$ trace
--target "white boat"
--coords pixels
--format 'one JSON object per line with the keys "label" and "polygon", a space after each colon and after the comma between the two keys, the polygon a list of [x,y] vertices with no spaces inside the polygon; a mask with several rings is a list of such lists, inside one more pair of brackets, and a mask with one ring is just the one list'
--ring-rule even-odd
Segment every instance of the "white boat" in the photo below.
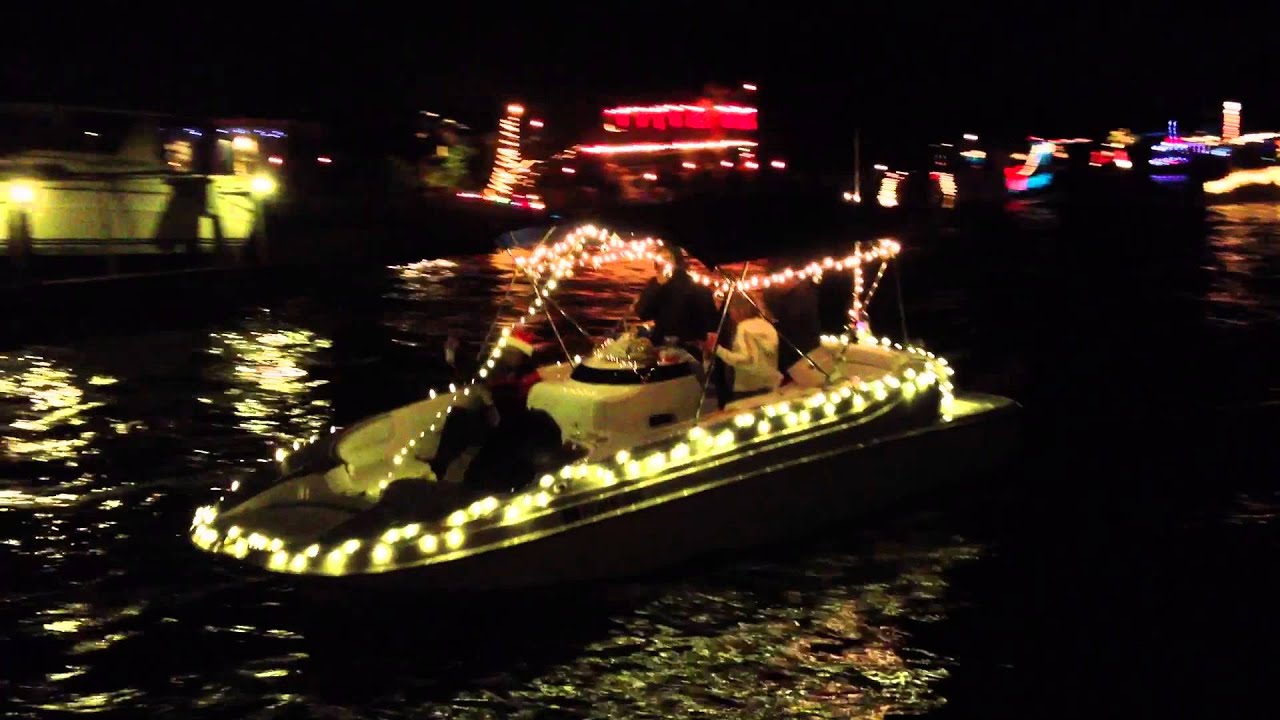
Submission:
{"label": "white boat", "polygon": [[[859,333],[824,338],[801,382],[718,409],[707,405],[699,364],[679,361],[642,365],[622,356],[633,340],[627,333],[604,344],[588,357],[546,366],[528,395],[528,407],[548,413],[576,456],[510,482],[513,491],[489,495],[438,477],[431,464],[452,407],[487,403],[484,378],[515,328],[552,312],[554,291],[580,268],[602,268],[616,260],[652,257],[662,241],[621,237],[586,225],[518,260],[535,291],[520,321],[500,330],[488,361],[472,382],[330,433],[301,439],[275,453],[259,470],[232,481],[217,503],[197,509],[189,534],[198,548],[250,568],[311,578],[317,583],[410,581],[421,587],[466,590],[524,587],[640,573],[709,553],[769,543],[885,508],[896,500],[993,469],[1008,457],[1017,442],[1016,403],[1006,398],[955,391],[948,362],[926,350]],[[866,268],[886,266],[899,247],[886,240],[797,268],[733,280],[694,275],[723,292],[810,279],[822,273],[851,272],[855,278],[850,327],[865,327]],[[426,502],[402,502],[412,496],[429,498]]]}

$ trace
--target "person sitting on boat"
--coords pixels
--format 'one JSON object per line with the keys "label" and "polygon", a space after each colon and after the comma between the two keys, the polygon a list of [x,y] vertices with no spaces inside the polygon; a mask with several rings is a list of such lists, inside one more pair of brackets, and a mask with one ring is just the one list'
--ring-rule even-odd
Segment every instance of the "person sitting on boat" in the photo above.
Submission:
{"label": "person sitting on boat", "polygon": [[533,356],[535,337],[522,326],[507,337],[507,341],[485,381],[477,390],[453,406],[442,430],[435,454],[430,463],[436,476],[448,482],[462,482],[482,449],[495,437],[520,425],[526,420],[528,391],[540,378]]}
{"label": "person sitting on boat", "polygon": [[657,274],[642,291],[634,306],[634,314],[644,321],[654,321],[650,336],[655,345],[664,346],[669,338],[675,338],[675,342],[695,354],[717,329],[719,316],[711,289],[698,283],[688,274],[686,258],[681,250],[663,247],[665,258],[653,262]]}
{"label": "person sitting on boat", "polygon": [[509,335],[502,352],[486,381],[499,415],[513,415],[526,408],[530,388],[542,379],[533,356],[537,339],[527,328],[519,326]]}
{"label": "person sitting on boat", "polygon": [[740,294],[734,294],[729,302],[729,314],[735,321],[736,327],[730,349],[717,343],[712,352],[729,367],[732,378],[732,392],[729,399],[733,401],[775,390],[781,382],[782,375],[778,368],[779,337],[777,332],[771,323],[761,315],[756,305]]}
{"label": "person sitting on boat", "polygon": [[536,339],[526,328],[519,328],[508,337],[502,353],[485,383],[497,413],[496,424],[470,449],[471,457],[466,467],[461,469],[463,484],[474,489],[498,493],[520,489],[548,470],[566,464],[569,451],[564,447],[561,429],[546,411],[529,409],[527,404],[530,388],[542,379],[534,360]]}

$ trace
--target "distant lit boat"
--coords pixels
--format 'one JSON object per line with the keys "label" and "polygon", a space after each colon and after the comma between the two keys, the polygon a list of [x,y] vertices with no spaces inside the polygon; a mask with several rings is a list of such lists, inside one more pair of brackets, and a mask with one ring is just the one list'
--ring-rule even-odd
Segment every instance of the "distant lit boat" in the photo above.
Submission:
{"label": "distant lit boat", "polygon": [[[381,583],[401,579],[423,588],[474,589],[533,586],[638,573],[716,551],[764,544],[884,508],[896,500],[990,470],[1007,458],[1017,440],[1016,403],[1002,397],[954,392],[949,364],[926,350],[858,334],[823,338],[822,349],[811,352],[813,378],[707,412],[698,363],[664,353],[636,361],[637,342],[628,332],[603,344],[591,356],[545,367],[529,394],[528,407],[547,413],[577,456],[541,467],[511,493],[494,495],[438,479],[430,464],[453,406],[485,401],[483,379],[516,328],[551,312],[553,292],[582,268],[604,269],[610,262],[658,258],[658,239],[624,240],[605,230],[585,225],[516,259],[536,290],[520,320],[496,332],[490,358],[470,383],[339,430],[307,438],[280,449],[258,470],[233,480],[217,503],[196,510],[190,538],[200,549],[253,568],[313,578],[313,582],[354,581]],[[696,279],[724,293],[813,279],[825,273],[850,272],[855,278],[850,327],[866,327],[861,313],[877,283],[864,288],[864,268],[883,270],[900,248],[884,239],[839,259],[828,258],[800,267],[735,280],[694,274]],[[400,504],[409,486],[417,497],[438,495],[441,502]]]}
{"label": "distant lit boat", "polygon": [[1223,177],[1205,181],[1202,186],[1207,200],[1215,204],[1234,203],[1252,201],[1275,201],[1280,198],[1280,164],[1271,166],[1245,169],[1234,169]]}

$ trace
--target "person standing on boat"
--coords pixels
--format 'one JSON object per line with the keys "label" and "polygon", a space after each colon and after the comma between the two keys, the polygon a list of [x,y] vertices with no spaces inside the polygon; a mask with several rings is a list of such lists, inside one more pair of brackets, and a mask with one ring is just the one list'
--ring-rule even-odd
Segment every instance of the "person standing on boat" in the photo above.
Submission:
{"label": "person standing on boat", "polygon": [[687,271],[687,261],[681,250],[664,247],[665,259],[655,261],[656,277],[650,280],[635,303],[634,314],[643,321],[654,321],[651,338],[656,346],[665,345],[668,338],[675,338],[675,342],[696,356],[705,342],[716,332],[719,316],[711,289],[694,281]]}
{"label": "person standing on boat", "polygon": [[834,357],[821,345],[821,325],[817,283],[809,281],[800,281],[790,286],[773,288],[765,292],[765,307],[774,320],[775,328],[784,342],[779,351],[779,368],[789,380],[805,387],[821,387],[834,368]]}
{"label": "person standing on boat", "polygon": [[717,343],[713,353],[730,368],[732,376],[732,392],[729,399],[733,401],[775,390],[782,382],[782,375],[778,368],[779,336],[773,325],[758,312],[755,305],[743,296],[735,294],[730,300],[729,313],[736,323],[731,347],[727,348]]}
{"label": "person standing on boat", "polygon": [[821,345],[821,325],[816,283],[802,280],[789,285],[778,285],[764,291],[764,300],[768,313],[773,317],[776,330],[790,342],[779,350],[780,367],[784,371],[802,359],[802,354],[810,352]]}

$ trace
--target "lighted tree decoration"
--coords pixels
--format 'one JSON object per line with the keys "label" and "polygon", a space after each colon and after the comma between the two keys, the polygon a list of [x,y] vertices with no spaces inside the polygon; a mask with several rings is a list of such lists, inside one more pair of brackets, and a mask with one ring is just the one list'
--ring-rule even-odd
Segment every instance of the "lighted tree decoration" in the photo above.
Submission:
{"label": "lighted tree decoration", "polygon": [[507,199],[511,197],[515,182],[521,169],[520,143],[521,119],[524,113],[523,105],[513,103],[506,106],[506,114],[500,122],[497,148],[493,168],[484,193],[486,197]]}
{"label": "lighted tree decoration", "polygon": [[1221,138],[1223,142],[1229,142],[1239,136],[1241,127],[1240,118],[1242,106],[1241,103],[1233,101],[1225,101],[1222,106],[1222,133]]}

